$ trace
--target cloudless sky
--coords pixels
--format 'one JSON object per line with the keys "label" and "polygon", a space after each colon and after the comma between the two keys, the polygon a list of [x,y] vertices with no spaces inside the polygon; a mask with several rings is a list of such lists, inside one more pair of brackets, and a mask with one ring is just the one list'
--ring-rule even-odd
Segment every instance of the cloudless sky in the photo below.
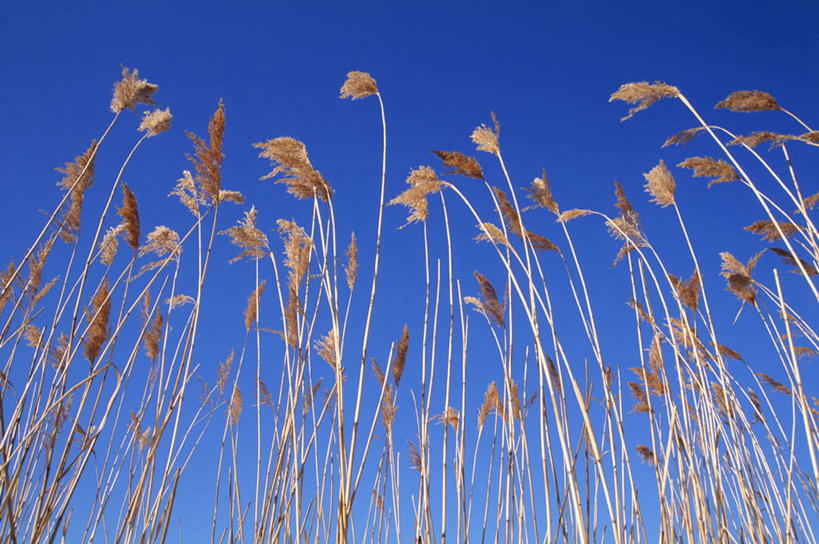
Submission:
{"label": "cloudless sky", "polygon": [[[226,112],[224,188],[240,190],[260,211],[260,222],[279,249],[272,230],[278,217],[309,219],[309,205],[286,196],[283,187],[257,180],[271,169],[250,144],[279,136],[291,136],[305,142],[313,164],[335,189],[341,242],[355,229],[363,256],[361,293],[369,279],[380,174],[381,130],[377,100],[340,101],[337,94],[348,70],[366,70],[376,79],[385,103],[388,131],[387,198],[402,192],[409,170],[421,164],[440,166],[430,149],[458,150],[479,157],[491,184],[506,184],[493,157],[474,150],[468,135],[494,111],[501,122],[501,147],[514,184],[519,188],[546,169],[561,208],[585,207],[613,213],[613,180],[619,180],[642,215],[649,238],[670,244],[664,257],[677,275],[688,277],[693,269],[670,211],[651,205],[642,190],[643,175],[661,159],[673,166],[689,155],[718,155],[718,150],[703,137],[686,149],[660,149],[664,139],[696,122],[678,101],[664,101],[621,124],[628,107],[607,100],[620,84],[632,81],[663,81],[677,86],[710,121],[746,133],[760,128],[789,133],[800,130],[780,113],[741,115],[711,108],[735,89],[759,89],[771,92],[783,106],[819,126],[819,3],[806,1],[593,2],[568,0],[536,2],[184,2],[6,2],[0,12],[0,156],[2,259],[22,255],[59,198],[54,185],[61,176],[52,170],[82,152],[110,121],[110,93],[123,64],[161,87],[154,99],[174,115],[172,131],[146,141],[123,177],[138,197],[144,232],[182,216],[182,208],[166,196],[185,167],[191,146],[184,131],[206,134],[208,118],[222,97]],[[731,249],[743,260],[765,246],[740,228],[763,216],[740,186],[705,188],[706,183],[672,166],[679,185],[678,199],[714,295],[723,301],[728,325],[739,304],[720,284],[718,252]],[[386,361],[388,347],[407,321],[418,338],[423,314],[423,245],[419,226],[397,230],[405,221],[405,210],[390,206],[385,214],[384,273],[377,305],[372,355]],[[226,264],[234,250],[222,236],[207,290],[202,330],[225,329],[225,316],[236,316],[225,340],[204,335],[198,359],[212,367],[242,340],[241,311],[254,283],[251,264]],[[576,226],[599,315],[625,315],[626,271],[609,266],[619,248],[595,219]],[[474,222],[452,196],[449,212],[464,217],[454,228],[457,273],[467,294],[476,293],[472,269],[488,269],[500,285],[504,278],[490,249],[473,246]],[[137,117],[126,112],[97,161],[96,197],[87,197],[98,207],[136,135]],[[613,359],[634,351],[633,329],[627,329],[628,345],[620,346],[620,326],[602,317],[601,336]],[[792,150],[806,196],[819,190],[811,150]],[[486,383],[501,376],[496,362],[478,369],[470,406],[476,410]],[[544,210],[527,215],[533,229],[561,244],[562,235]],[[437,258],[444,258],[439,206],[433,204],[431,229]],[[491,209],[477,182],[456,178],[487,214]],[[183,520],[209,519],[209,502],[201,513],[176,506]],[[410,396],[399,400],[408,429],[414,428]],[[225,211],[221,228],[231,226],[247,206]],[[566,276],[560,260],[546,255],[555,276]],[[728,328],[723,332],[737,345],[749,334]],[[476,335],[486,334],[485,325],[474,319]],[[421,372],[417,368],[406,371],[417,384]]]}

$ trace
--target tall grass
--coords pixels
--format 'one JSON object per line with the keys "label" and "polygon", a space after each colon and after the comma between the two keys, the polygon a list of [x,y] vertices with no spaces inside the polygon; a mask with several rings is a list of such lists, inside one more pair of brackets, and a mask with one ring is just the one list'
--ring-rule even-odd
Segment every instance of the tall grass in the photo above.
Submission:
{"label": "tall grass", "polygon": [[[226,111],[220,100],[204,138],[191,133],[190,165],[170,192],[188,212],[187,220],[144,230],[135,191],[121,181],[131,159],[147,140],[171,128],[170,110],[144,111],[137,138],[110,187],[93,186],[97,154],[117,154],[105,141],[123,111],[153,105],[157,86],[124,69],[111,103],[112,121],[86,151],[61,169],[63,196],[24,255],[11,262],[2,274],[0,350],[5,354],[0,375],[0,534],[9,542],[136,542],[185,540],[190,507],[177,500],[186,493],[213,504],[209,527],[194,530],[214,542],[603,542],[816,542],[819,481],[815,355],[819,341],[814,328],[819,234],[811,218],[819,193],[805,197],[789,153],[793,146],[819,146],[819,134],[763,91],[738,91],[716,106],[737,112],[778,111],[794,120],[798,134],[759,132],[741,136],[709,123],[677,88],[664,84],[625,84],[610,97],[634,105],[624,120],[662,99],[676,99],[696,122],[665,145],[709,138],[717,157],[689,157],[678,166],[751,196],[763,218],[747,228],[769,243],[753,256],[720,252],[722,279],[708,272],[690,229],[695,214],[678,203],[675,176],[662,159],[645,174],[645,191],[669,216],[679,242],[655,244],[628,196],[636,187],[615,185],[616,214],[559,206],[545,173],[527,185],[513,179],[504,161],[498,119],[476,127],[470,138],[485,162],[458,151],[432,151],[444,168],[413,168],[403,190],[387,180],[386,102],[372,76],[350,71],[340,97],[378,101],[382,134],[381,178],[370,180],[378,223],[356,225],[360,232],[372,229],[374,246],[360,247],[354,232],[339,232],[333,187],[311,163],[305,144],[286,136],[254,144],[273,169],[266,176],[301,202],[307,220],[278,219],[274,241],[258,225],[261,211],[221,184]],[[410,288],[423,298],[423,315],[403,315],[404,308],[379,308],[382,234],[389,204],[408,208],[407,229],[421,229],[423,246],[405,253],[423,262],[424,277]],[[222,318],[244,328],[244,340],[214,355],[201,353],[203,312],[221,312],[206,303],[206,278],[215,259],[248,262],[235,269],[236,297],[248,300],[243,314]],[[594,300],[602,270],[625,295],[629,313]],[[621,244],[613,265],[591,252],[585,224],[600,238],[604,229]],[[740,317],[754,337],[728,348],[722,339]],[[398,314],[404,330],[375,334],[378,311]],[[767,342],[778,363],[762,366],[740,355]],[[490,259],[463,263],[458,248],[477,241]],[[100,211],[82,210],[89,189],[107,195]],[[218,235],[228,236],[238,253],[226,256],[213,251]],[[237,224],[225,225],[223,206],[245,206]],[[554,218],[552,240],[533,231]],[[473,239],[458,239],[464,225],[477,224]],[[688,280],[671,273],[687,261]]]}

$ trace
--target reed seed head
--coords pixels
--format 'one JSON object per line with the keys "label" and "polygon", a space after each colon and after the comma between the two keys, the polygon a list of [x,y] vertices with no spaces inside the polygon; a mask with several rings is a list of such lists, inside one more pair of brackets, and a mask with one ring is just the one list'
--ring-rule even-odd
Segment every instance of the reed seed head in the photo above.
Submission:
{"label": "reed seed head", "polygon": [[728,109],[735,112],[756,112],[777,110],[781,109],[773,96],[766,92],[757,90],[751,91],[744,90],[731,93],[726,99],[718,103],[715,107]]}
{"label": "reed seed head", "polygon": [[664,208],[670,205],[674,204],[674,200],[676,185],[675,180],[662,159],[658,165],[644,175],[646,182],[645,189],[652,197],[652,201]]}
{"label": "reed seed head", "polygon": [[332,190],[320,173],[310,163],[305,145],[296,139],[288,137],[280,137],[263,142],[252,144],[257,148],[262,149],[258,156],[270,160],[275,166],[273,170],[259,179],[263,180],[274,178],[281,175],[275,182],[287,185],[287,192],[300,199],[311,198],[315,196],[328,203],[332,195]]}
{"label": "reed seed head", "polygon": [[444,165],[451,169],[444,172],[445,175],[458,174],[470,178],[484,180],[484,175],[478,162],[475,158],[468,156],[456,151],[451,152],[447,151],[431,150],[432,153],[441,159]]}
{"label": "reed seed head", "polygon": [[621,118],[621,122],[629,119],[636,113],[649,107],[661,99],[680,96],[679,90],[675,87],[661,82],[656,82],[652,85],[647,82],[636,82],[622,85],[618,90],[611,95],[609,102],[616,100],[622,100],[629,104],[636,104],[638,105],[630,109],[628,115]]}
{"label": "reed seed head", "polygon": [[158,85],[153,84],[144,79],[139,79],[139,74],[137,68],[130,72],[126,67],[122,67],[122,79],[115,84],[112,101],[110,106],[113,113],[119,113],[127,108],[133,111],[138,104],[155,105],[152,96],[159,89]]}
{"label": "reed seed head", "polygon": [[340,98],[344,98],[361,99],[378,93],[378,88],[375,80],[367,72],[352,71],[347,73],[347,78],[342,86],[340,90]]}
{"label": "reed seed head", "polygon": [[117,210],[117,214],[123,218],[123,224],[125,228],[125,237],[127,242],[135,253],[139,247],[140,231],[140,220],[135,196],[127,184],[122,183],[123,199],[122,207]]}
{"label": "reed seed head", "polygon": [[164,110],[158,109],[151,112],[145,112],[138,130],[146,133],[149,138],[157,135],[170,129],[172,117],[169,107]]}
{"label": "reed seed head", "polygon": [[709,189],[713,184],[728,182],[741,179],[732,166],[723,160],[716,160],[710,157],[690,157],[677,165],[681,167],[693,170],[693,177],[704,177],[713,178],[708,185]]}
{"label": "reed seed head", "polygon": [[254,205],[250,210],[245,212],[243,219],[239,220],[238,225],[232,227],[220,232],[220,234],[227,234],[235,246],[241,249],[241,252],[230,260],[231,264],[243,259],[257,259],[265,256],[269,250],[268,239],[266,235],[256,227],[257,213]]}

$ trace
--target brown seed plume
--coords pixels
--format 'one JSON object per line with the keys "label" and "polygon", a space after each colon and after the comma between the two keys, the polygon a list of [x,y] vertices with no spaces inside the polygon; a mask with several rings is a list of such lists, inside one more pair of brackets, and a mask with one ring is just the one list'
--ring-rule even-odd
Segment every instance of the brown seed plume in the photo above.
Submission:
{"label": "brown seed plume", "polygon": [[775,147],[787,141],[795,139],[796,136],[779,134],[768,131],[755,131],[748,135],[741,135],[728,142],[728,145],[745,145],[751,148],[753,148],[765,142],[771,142],[771,148]]}
{"label": "brown seed plume", "polygon": [[[783,248],[771,247],[769,250],[780,256],[783,263],[790,265],[794,267],[790,272],[798,274],[802,272],[799,268],[799,264],[801,264],[806,273],[810,276],[814,276],[819,274],[819,271],[810,263],[798,257],[795,259],[791,252]],[[797,265],[797,258],[799,263]]]}
{"label": "brown seed plume", "polygon": [[97,147],[97,143],[95,139],[82,155],[76,157],[73,162],[67,162],[64,167],[55,169],[64,176],[56,185],[63,190],[70,191],[70,204],[68,209],[62,212],[61,221],[60,237],[67,243],[73,243],[79,234],[81,214],[85,190],[93,184],[94,178],[95,154]]}
{"label": "brown seed plume", "polygon": [[710,157],[690,157],[677,165],[681,167],[693,170],[693,177],[701,177],[714,178],[709,183],[708,188],[717,183],[729,182],[741,179],[733,167],[723,160],[716,160]]}
{"label": "brown seed plume", "polygon": [[655,459],[654,454],[651,449],[644,445],[640,444],[636,446],[636,450],[640,456],[643,463],[655,464]]}
{"label": "brown seed plume", "polygon": [[108,337],[108,324],[110,315],[111,303],[109,295],[107,278],[105,278],[92,300],[91,306],[91,310],[86,310],[86,313],[89,326],[84,348],[84,353],[91,363],[94,363],[102,346]]}
{"label": "brown seed plume", "polygon": [[718,103],[714,108],[724,108],[736,112],[755,112],[779,110],[780,107],[774,98],[767,92],[755,90],[753,91],[742,90],[731,93],[726,99]]}
{"label": "brown seed plume", "polygon": [[407,325],[405,323],[401,337],[396,345],[396,350],[391,367],[391,372],[397,389],[404,371],[408,349],[409,333]]}
{"label": "brown seed plume", "polygon": [[478,418],[478,427],[481,428],[484,424],[487,417],[492,410],[502,417],[504,414],[504,409],[502,401],[497,388],[496,382],[491,382],[484,393],[484,401],[479,411]]}
{"label": "brown seed plume", "polygon": [[144,346],[147,356],[151,359],[152,363],[155,362],[159,353],[160,342],[162,333],[162,328],[164,324],[164,318],[158,308],[149,329],[145,332]]}
{"label": "brown seed plume", "polygon": [[476,145],[478,150],[490,153],[497,154],[500,152],[499,143],[499,124],[493,112],[491,114],[495,126],[494,130],[489,128],[484,123],[474,129],[471,135],[471,139]]}
{"label": "brown seed plume", "polygon": [[199,209],[200,205],[204,204],[205,200],[198,189],[195,181],[190,171],[185,170],[182,177],[176,181],[177,183],[170,194],[178,197],[180,201],[195,217],[199,217]]}
{"label": "brown seed plume", "polygon": [[414,222],[426,222],[429,212],[427,196],[440,191],[442,183],[435,173],[433,169],[427,166],[420,166],[416,169],[413,169],[405,181],[411,187],[391,200],[387,205],[394,205],[399,204],[403,205],[411,210],[404,227]]}
{"label": "brown seed plume", "polygon": [[288,137],[281,137],[262,142],[253,144],[255,148],[262,149],[258,156],[269,159],[275,166],[271,172],[260,178],[262,180],[271,179],[281,175],[275,182],[287,185],[287,192],[300,199],[310,198],[316,196],[327,203],[332,195],[332,190],[320,173],[310,163],[305,145],[296,139]]}
{"label": "brown seed plume", "polygon": [[354,100],[364,98],[378,93],[378,88],[375,80],[367,72],[351,71],[347,73],[347,77],[340,90],[340,98],[350,98]]}
{"label": "brown seed plume", "polygon": [[244,218],[240,220],[237,225],[220,232],[220,234],[226,234],[230,237],[233,244],[239,248],[241,252],[230,260],[231,264],[243,259],[258,259],[264,257],[267,253],[269,249],[267,236],[260,230],[256,227],[257,211],[253,205],[250,210],[244,213]]}
{"label": "brown seed plume", "polygon": [[553,196],[550,189],[550,185],[544,168],[542,177],[534,179],[530,187],[525,187],[524,190],[528,193],[528,197],[535,202],[534,207],[544,207],[548,209],[557,216],[561,216],[558,205]]}
{"label": "brown seed plume", "polygon": [[109,228],[100,243],[100,260],[104,265],[109,266],[114,262],[118,248],[118,236],[124,232],[125,232],[125,224],[121,223],[118,226]]}
{"label": "brown seed plume", "polygon": [[262,280],[247,300],[247,304],[244,313],[244,323],[248,333],[257,316],[257,308],[260,302],[260,298],[265,288],[266,280]]}
{"label": "brown seed plume", "polygon": [[271,394],[264,383],[260,378],[257,378],[257,383],[259,387],[259,397],[256,402],[261,405],[266,405],[274,409],[273,398]]}
{"label": "brown seed plume", "polygon": [[468,156],[456,151],[448,152],[450,151],[431,150],[431,152],[442,160],[443,165],[451,169],[444,172],[445,175],[458,174],[470,178],[484,180],[484,175],[478,162],[475,158]]}
{"label": "brown seed plume", "polygon": [[123,197],[122,207],[117,210],[117,215],[122,217],[125,228],[126,240],[135,253],[139,247],[140,231],[140,221],[136,199],[133,193],[127,184],[122,183]]}
{"label": "brown seed plume", "polygon": [[348,289],[352,290],[357,278],[358,261],[357,256],[358,251],[356,241],[355,234],[354,231],[351,235],[351,240],[347,248],[345,255],[347,261],[345,267],[345,272],[347,281]]}
{"label": "brown seed plume", "polygon": [[505,307],[498,299],[496,291],[487,278],[475,270],[474,274],[478,282],[481,292],[481,307],[491,319],[494,322],[501,328],[505,328]]}
{"label": "brown seed plume", "polygon": [[696,312],[698,307],[701,279],[698,272],[695,270],[689,280],[686,282],[677,278],[676,276],[669,274],[669,278],[681,303]]}
{"label": "brown seed plume", "polygon": [[776,241],[782,238],[780,231],[785,237],[789,237],[799,232],[799,227],[789,222],[779,222],[775,225],[773,221],[765,220],[759,220],[743,229],[747,231],[761,236],[764,241]]}
{"label": "brown seed plume", "polygon": [[317,354],[334,369],[336,368],[336,358],[335,339],[333,331],[330,331],[316,342],[315,347]]}
{"label": "brown seed plume", "polygon": [[480,232],[474,239],[477,241],[486,241],[501,245],[506,246],[511,248],[511,244],[500,228],[491,223],[485,222],[477,225]]}
{"label": "brown seed plume", "polygon": [[756,294],[750,274],[762,254],[762,251],[750,259],[746,266],[741,263],[731,254],[723,251],[720,255],[722,259],[722,275],[727,279],[728,290],[735,294],[740,299],[753,305],[755,304]]}
{"label": "brown seed plume", "polygon": [[662,159],[657,166],[644,175],[646,182],[645,189],[652,197],[652,202],[656,203],[663,208],[673,204],[676,186],[675,180]]}
{"label": "brown seed plume", "polygon": [[224,104],[220,98],[217,108],[209,121],[208,128],[209,142],[191,132],[186,132],[194,147],[193,154],[187,155],[188,159],[193,165],[196,173],[195,180],[214,204],[219,202],[221,183],[221,172],[224,155],[222,150],[225,122]]}
{"label": "brown seed plume", "polygon": [[606,222],[610,235],[615,238],[623,241],[623,245],[620,249],[612,265],[615,265],[630,252],[638,247],[643,247],[647,243],[642,233],[642,228],[639,216],[626,197],[622,186],[615,180],[615,193],[617,200],[615,205],[621,212],[620,216]]}
{"label": "brown seed plume", "polygon": [[228,412],[230,422],[234,425],[238,424],[242,409],[242,397],[238,385],[235,385],[234,388],[229,405]]}
{"label": "brown seed plume", "polygon": [[139,79],[139,74],[137,68],[130,72],[126,67],[122,67],[122,79],[115,84],[112,101],[110,107],[113,112],[118,113],[127,108],[133,111],[138,104],[155,105],[152,96],[159,89],[158,85],[152,84],[144,79]]}
{"label": "brown seed plume", "polygon": [[705,127],[694,127],[682,131],[672,136],[665,141],[662,147],[666,147],[672,145],[685,145],[691,142],[700,131],[705,130]]}
{"label": "brown seed plume", "polygon": [[787,395],[791,395],[790,389],[783,384],[777,381],[768,375],[760,372],[755,372],[756,375],[767,385],[773,390]]}
{"label": "brown seed plume", "polygon": [[217,370],[217,388],[221,396],[224,391],[228,381],[234,357],[234,351],[232,348],[231,351],[227,358],[220,364]]}
{"label": "brown seed plume", "polygon": [[629,120],[636,113],[649,107],[661,99],[672,97],[677,97],[680,95],[679,91],[676,87],[660,82],[656,82],[652,85],[647,82],[636,82],[622,85],[618,90],[611,95],[609,102],[616,100],[622,100],[629,104],[636,104],[638,105],[630,109],[628,115],[622,118],[621,121]]}

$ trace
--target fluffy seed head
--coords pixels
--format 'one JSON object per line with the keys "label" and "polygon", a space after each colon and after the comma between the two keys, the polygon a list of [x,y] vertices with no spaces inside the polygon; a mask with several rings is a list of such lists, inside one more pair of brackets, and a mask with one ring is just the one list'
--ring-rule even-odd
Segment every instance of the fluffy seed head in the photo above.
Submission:
{"label": "fluffy seed head", "polygon": [[347,78],[341,88],[340,93],[340,98],[345,98],[360,99],[379,93],[376,82],[367,72],[352,71],[347,73]]}
{"label": "fluffy seed head", "polygon": [[131,73],[126,67],[122,67],[122,80],[116,83],[114,89],[113,96],[110,107],[113,112],[118,113],[127,108],[133,111],[136,105],[140,104],[155,105],[152,96],[159,89],[158,85],[152,84],[143,79],[139,79],[138,70],[134,69]]}
{"label": "fluffy seed head", "polygon": [[433,169],[427,166],[421,166],[416,169],[412,170],[406,181],[411,187],[391,200],[388,205],[402,204],[411,210],[404,227],[414,222],[425,222],[429,213],[427,195],[438,192],[441,189],[442,183],[436,175]]}
{"label": "fluffy seed head", "polygon": [[274,182],[286,184],[288,193],[300,199],[318,197],[327,203],[332,195],[332,190],[321,174],[310,163],[305,145],[296,139],[288,137],[280,137],[263,142],[252,144],[257,148],[262,149],[258,156],[269,159],[275,166],[272,171],[261,178],[261,180],[275,178],[281,174]]}
{"label": "fluffy seed head", "polygon": [[409,333],[407,325],[405,323],[402,334],[396,346],[396,352],[391,366],[391,370],[396,387],[397,388],[400,382],[405,366],[408,349]]}
{"label": "fluffy seed head", "polygon": [[123,194],[123,200],[122,207],[117,210],[117,214],[123,218],[123,224],[125,228],[125,238],[131,248],[135,251],[138,249],[140,236],[140,220],[135,196],[129,187],[124,183],[122,184]]}
{"label": "fluffy seed head", "polygon": [[81,155],[75,158],[73,162],[69,162],[62,168],[57,168],[56,171],[62,173],[63,177],[57,184],[62,190],[69,191],[71,201],[68,210],[62,212],[60,236],[66,243],[73,243],[79,234],[81,214],[85,190],[93,184],[94,177],[95,155],[97,144],[95,139],[86,151]]}
{"label": "fluffy seed head", "polygon": [[656,82],[652,85],[647,82],[636,82],[622,85],[618,90],[611,95],[609,102],[616,100],[622,100],[629,104],[636,104],[638,105],[630,109],[628,115],[622,118],[621,121],[629,120],[636,113],[649,107],[661,99],[672,97],[677,97],[680,95],[679,91],[676,87],[660,82]]}
{"label": "fluffy seed head", "polygon": [[478,179],[485,179],[482,170],[478,162],[475,158],[468,156],[456,151],[449,152],[447,151],[431,150],[432,153],[441,159],[444,165],[451,169],[443,173],[446,175],[453,174],[462,175],[469,178]]}
{"label": "fluffy seed head", "polygon": [[89,325],[87,336],[84,348],[85,355],[92,364],[95,361],[103,344],[106,340],[108,335],[108,323],[110,315],[111,303],[109,295],[107,278],[105,278],[92,300],[91,309],[86,311],[87,318]]}
{"label": "fluffy seed head", "polygon": [[693,170],[693,177],[704,177],[713,178],[708,186],[709,188],[716,183],[728,182],[741,179],[732,166],[723,160],[716,160],[710,157],[690,157],[677,165],[681,167]]}
{"label": "fluffy seed head", "polygon": [[751,91],[744,90],[731,93],[726,99],[718,103],[715,107],[728,109],[735,112],[755,112],[777,110],[781,108],[774,98],[767,92],[755,90]]}
{"label": "fluffy seed head", "polygon": [[489,128],[484,124],[479,125],[481,126],[475,128],[471,135],[471,139],[476,145],[478,150],[496,154],[500,152],[499,143],[499,124],[493,112],[492,117],[496,129],[493,130]]}
{"label": "fluffy seed head", "polygon": [[650,171],[644,175],[646,182],[645,189],[652,197],[652,201],[658,204],[662,207],[666,207],[674,203],[674,197],[676,185],[673,177],[662,159],[659,164]]}
{"label": "fluffy seed head", "polygon": [[226,234],[230,237],[233,244],[242,250],[241,252],[230,260],[231,264],[245,258],[252,259],[257,259],[265,256],[269,248],[267,236],[260,230],[256,228],[257,211],[253,205],[251,209],[244,214],[244,218],[240,220],[238,225],[220,232],[220,234]]}
{"label": "fluffy seed head", "polygon": [[145,112],[138,130],[147,133],[149,137],[155,136],[170,129],[172,116],[168,107],[165,110],[157,109],[151,112]]}

